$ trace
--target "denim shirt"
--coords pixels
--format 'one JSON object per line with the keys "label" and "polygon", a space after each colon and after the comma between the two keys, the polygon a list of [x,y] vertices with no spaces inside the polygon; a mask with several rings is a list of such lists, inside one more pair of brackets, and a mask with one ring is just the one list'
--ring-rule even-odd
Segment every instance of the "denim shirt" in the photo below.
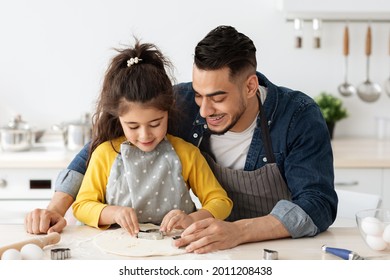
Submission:
{"label": "denim shirt", "polygon": [[[332,224],[336,217],[338,200],[334,187],[333,155],[330,138],[325,121],[318,106],[313,99],[301,92],[274,85],[262,73],[257,73],[260,85],[267,88],[267,96],[263,105],[267,118],[272,143],[272,147],[278,167],[291,193],[292,201],[281,200],[276,204],[271,213],[275,217],[284,225],[293,238],[308,236],[313,236],[325,230]],[[177,108],[180,110],[180,115],[172,118],[169,126],[171,134],[178,136],[199,147],[202,151],[212,155],[209,143],[209,134],[205,119],[200,116],[198,107],[195,102],[194,93],[191,83],[183,83],[175,86]],[[67,170],[61,171],[56,184],[56,191],[65,192],[75,197],[81,184],[82,177],[86,169],[85,163],[88,156],[88,143],[69,165]],[[261,136],[260,119],[260,113],[245,164],[244,170],[251,171],[260,168],[266,164],[266,154]]]}

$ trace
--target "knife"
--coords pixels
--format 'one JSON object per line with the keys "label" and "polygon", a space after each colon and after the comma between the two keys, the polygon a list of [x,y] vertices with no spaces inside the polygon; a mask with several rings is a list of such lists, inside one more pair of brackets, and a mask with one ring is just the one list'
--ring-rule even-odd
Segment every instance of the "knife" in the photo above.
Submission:
{"label": "knife", "polygon": [[367,257],[360,256],[359,254],[353,251],[341,248],[327,247],[329,246],[323,245],[321,249],[325,252],[330,253],[341,258],[345,260],[375,260],[386,259],[390,259],[390,255],[373,256]]}

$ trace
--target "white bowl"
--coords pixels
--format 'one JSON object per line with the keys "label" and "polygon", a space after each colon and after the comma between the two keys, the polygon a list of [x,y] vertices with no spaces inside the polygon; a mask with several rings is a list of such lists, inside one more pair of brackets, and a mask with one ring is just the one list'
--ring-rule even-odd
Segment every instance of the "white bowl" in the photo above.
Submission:
{"label": "white bowl", "polygon": [[356,220],[358,228],[363,239],[368,246],[372,249],[378,251],[385,251],[390,250],[390,209],[381,209],[373,209],[363,210],[356,213]]}

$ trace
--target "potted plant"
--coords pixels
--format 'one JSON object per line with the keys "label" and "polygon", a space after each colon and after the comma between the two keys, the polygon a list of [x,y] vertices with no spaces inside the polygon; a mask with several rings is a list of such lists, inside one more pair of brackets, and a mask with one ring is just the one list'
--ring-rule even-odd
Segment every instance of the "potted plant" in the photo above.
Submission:
{"label": "potted plant", "polygon": [[341,100],[335,96],[329,93],[325,92],[321,92],[319,95],[314,98],[315,101],[319,106],[323,116],[327,124],[329,132],[331,138],[333,138],[333,133],[336,122],[348,117],[348,113],[346,109],[343,105]]}

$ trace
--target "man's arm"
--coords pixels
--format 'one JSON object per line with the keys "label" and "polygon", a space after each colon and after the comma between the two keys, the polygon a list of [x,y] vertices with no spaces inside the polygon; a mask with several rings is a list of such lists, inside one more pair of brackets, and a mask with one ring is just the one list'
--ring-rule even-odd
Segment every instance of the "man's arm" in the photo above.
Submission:
{"label": "man's arm", "polygon": [[63,217],[74,201],[74,198],[70,195],[66,193],[61,192],[57,191],[59,192],[55,192],[47,208],[48,211],[55,212],[59,214]]}

